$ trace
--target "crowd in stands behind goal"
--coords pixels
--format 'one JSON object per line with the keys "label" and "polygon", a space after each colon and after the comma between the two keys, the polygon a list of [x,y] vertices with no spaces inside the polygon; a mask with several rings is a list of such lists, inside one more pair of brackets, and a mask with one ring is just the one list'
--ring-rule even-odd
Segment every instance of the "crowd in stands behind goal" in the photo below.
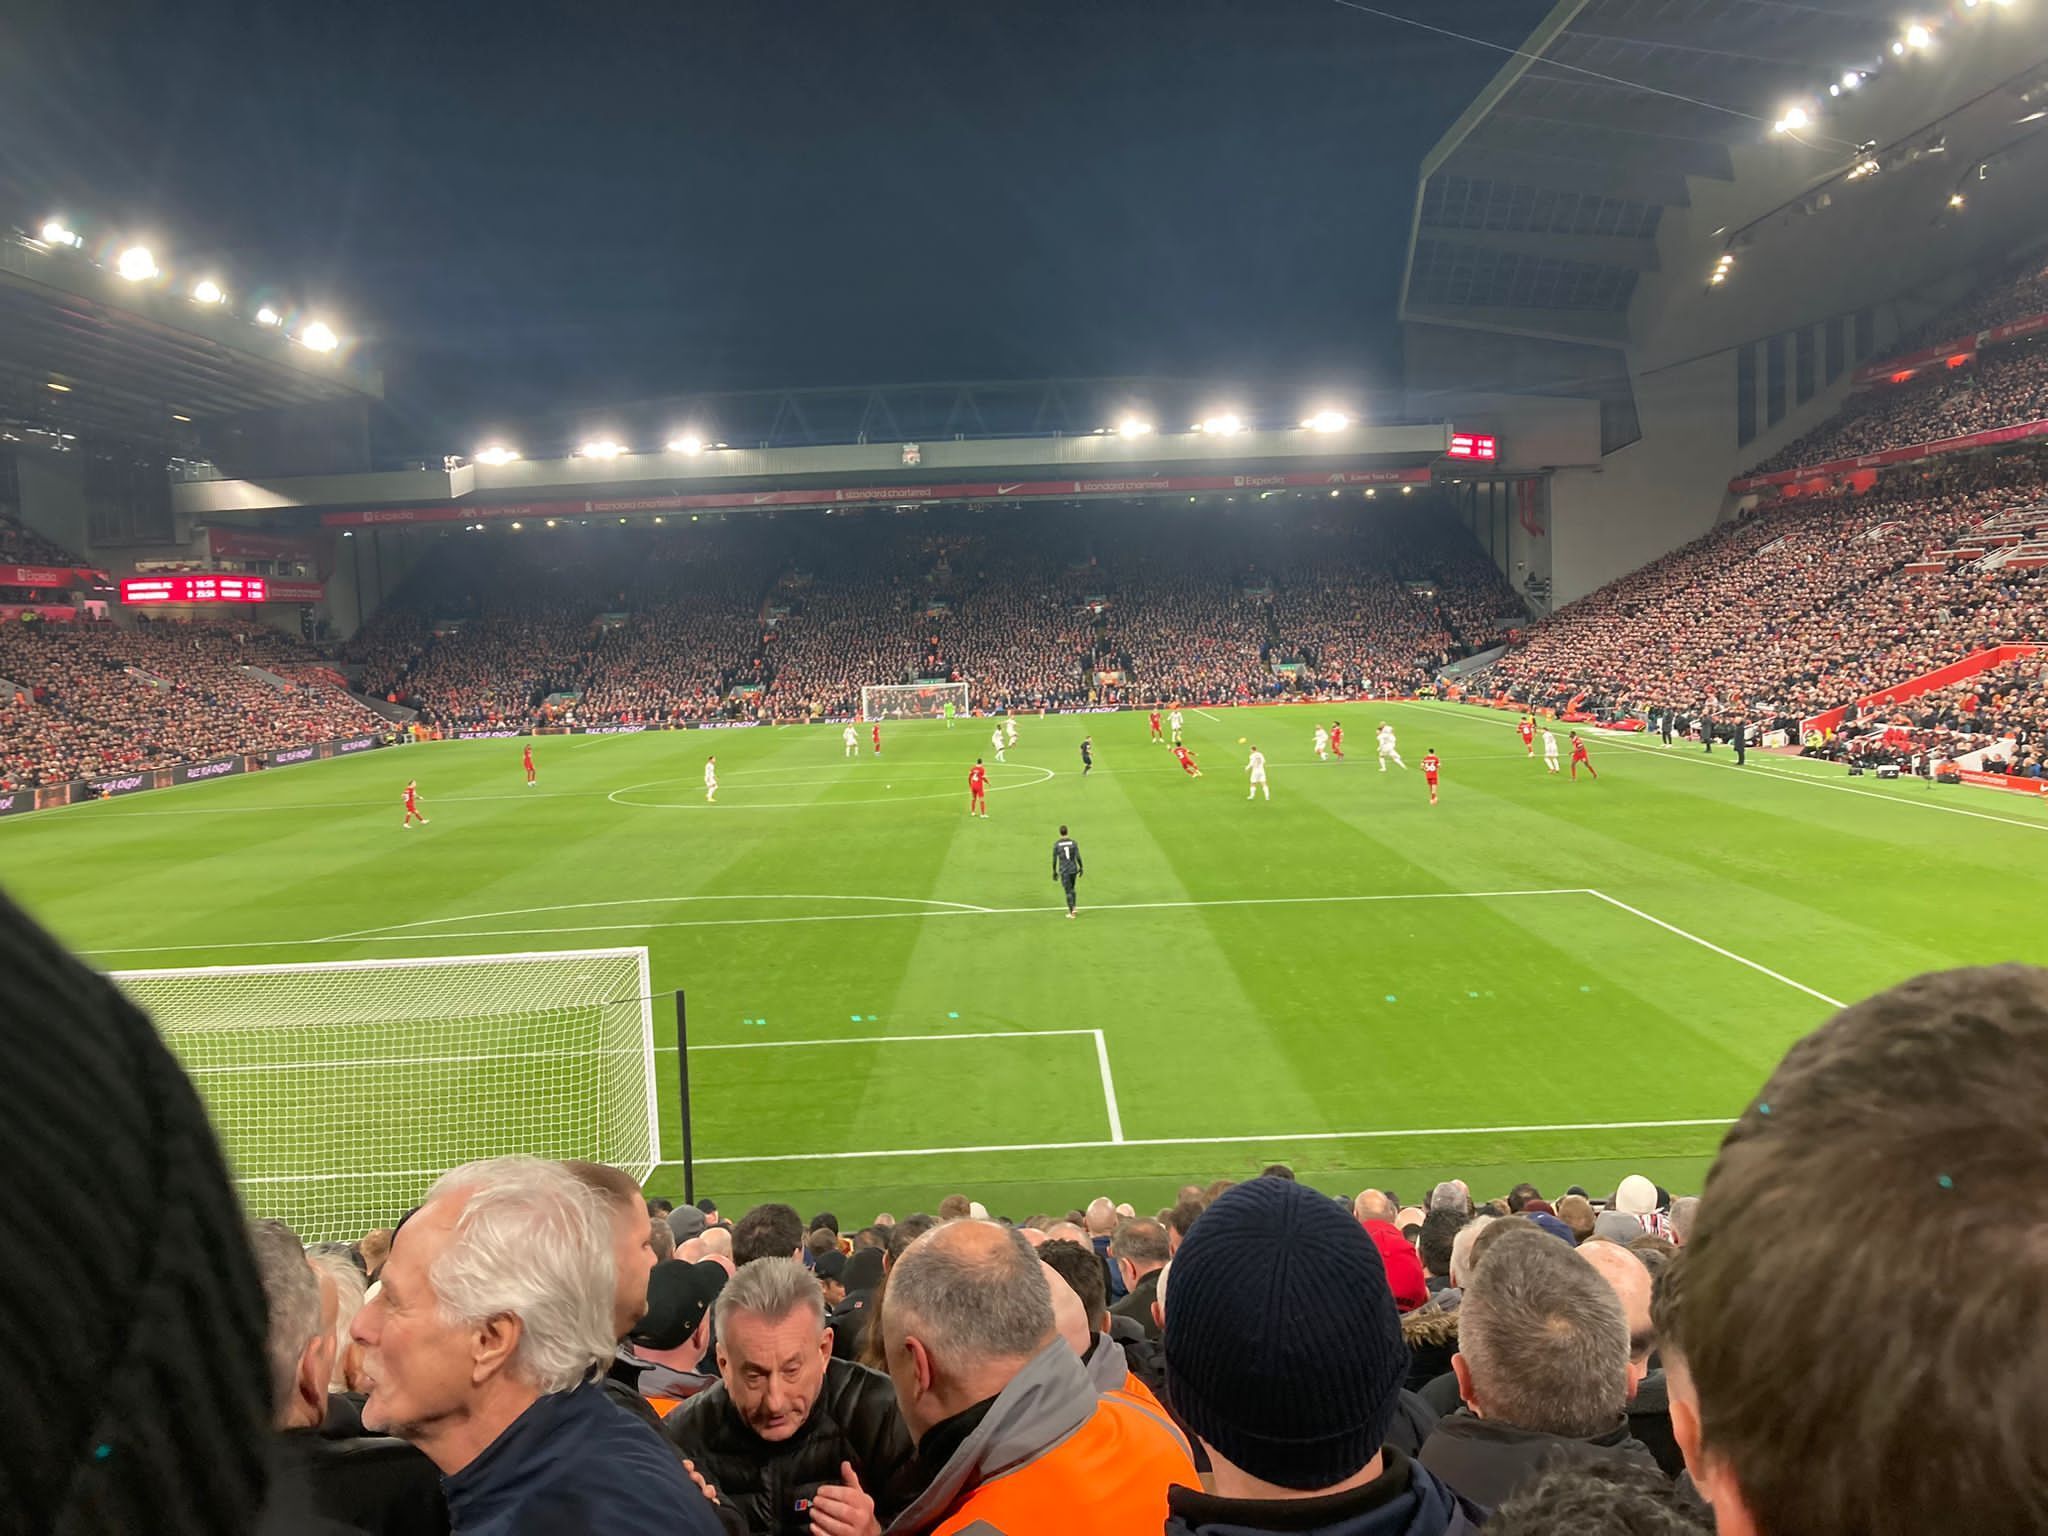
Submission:
{"label": "crowd in stands behind goal", "polygon": [[[0,1401],[9,1516],[36,1531],[492,1533],[631,1529],[742,1536],[965,1536],[1207,1536],[1686,1531],[1856,1536],[2048,1530],[2048,1375],[2037,1368],[2048,1202],[2048,971],[2012,965],[1922,976],[1844,1010],[1791,1048],[1726,1135],[1697,1199],[1631,1174],[1610,1190],[1514,1188],[1483,1202],[1462,1182],[1333,1196],[1276,1163],[1239,1183],[1189,1184],[1156,1216],[1110,1202],[1013,1218],[960,1195],[861,1227],[769,1202],[727,1220],[711,1199],[679,1208],[604,1165],[507,1156],[450,1169],[388,1227],[308,1252],[281,1222],[245,1219],[195,1092],[135,1006],[0,900],[0,964],[13,979],[0,1107],[21,1174],[48,1197],[21,1202],[5,1319],[19,1388]],[[110,1186],[150,1197],[105,1203],[100,1243],[76,1242],[74,1215]]]}

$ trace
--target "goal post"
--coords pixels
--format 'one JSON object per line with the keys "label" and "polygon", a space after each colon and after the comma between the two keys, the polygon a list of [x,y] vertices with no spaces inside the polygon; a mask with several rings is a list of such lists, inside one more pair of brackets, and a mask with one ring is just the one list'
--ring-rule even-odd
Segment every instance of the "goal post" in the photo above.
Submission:
{"label": "goal post", "polygon": [[873,722],[893,720],[942,717],[948,703],[954,705],[954,714],[965,717],[969,708],[969,688],[966,682],[922,682],[896,685],[864,685],[861,690],[861,718]]}
{"label": "goal post", "polygon": [[148,1012],[202,1094],[251,1216],[283,1218],[307,1241],[357,1238],[370,1228],[393,1225],[447,1169],[475,1159],[510,1154],[605,1161],[645,1180],[662,1159],[648,958],[645,947],[571,951],[114,972],[110,978]]}

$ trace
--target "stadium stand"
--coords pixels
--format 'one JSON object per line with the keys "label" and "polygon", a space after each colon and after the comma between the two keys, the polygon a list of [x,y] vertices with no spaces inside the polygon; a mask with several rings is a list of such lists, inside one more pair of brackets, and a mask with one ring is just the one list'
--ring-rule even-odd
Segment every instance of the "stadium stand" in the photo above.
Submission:
{"label": "stadium stand", "polygon": [[345,652],[363,666],[366,691],[414,708],[439,728],[690,721],[757,714],[790,721],[854,713],[863,684],[965,678],[979,710],[1055,708],[1147,698],[1207,703],[1426,687],[1432,667],[1492,642],[1527,616],[1497,570],[1464,531],[1422,507],[1389,509],[1361,527],[1293,506],[1233,515],[1123,507],[1067,509],[1025,521],[942,513],[903,516],[878,529],[878,518],[733,520],[698,529],[559,530],[473,541],[454,537],[422,566]]}
{"label": "stadium stand", "polygon": [[1753,467],[1747,474],[1768,474],[2040,419],[2048,415],[2048,354],[2034,335],[1978,351],[1974,339],[1983,331],[2048,313],[2048,268],[2037,251],[2020,260],[1896,342],[1890,355],[1902,359],[1927,347],[1953,343],[1963,348],[1951,359],[1921,368],[1902,380],[1877,383],[1852,395],[1840,412]]}

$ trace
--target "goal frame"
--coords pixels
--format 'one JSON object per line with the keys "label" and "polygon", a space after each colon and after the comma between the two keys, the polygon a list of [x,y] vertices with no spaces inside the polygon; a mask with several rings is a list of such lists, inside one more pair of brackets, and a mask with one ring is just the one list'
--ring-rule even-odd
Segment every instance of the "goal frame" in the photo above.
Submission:
{"label": "goal frame", "polygon": [[[147,1005],[131,996],[121,984],[130,980],[183,980],[213,976],[308,975],[396,971],[471,966],[494,966],[523,961],[629,960],[636,976],[636,998],[592,999],[604,1003],[636,1002],[637,1008],[648,1160],[616,1164],[644,1185],[663,1162],[653,1023],[653,997],[649,956],[646,946],[620,946],[571,950],[529,951],[328,961],[126,969],[106,973],[109,980],[147,1012]],[[169,1046],[175,1027],[167,1031],[158,1024],[159,1037]]]}
{"label": "goal frame", "polygon": [[[965,718],[970,712],[970,690],[967,681],[952,682],[924,682],[909,684],[862,685],[860,693],[860,717],[864,724],[894,720],[942,718],[948,697],[954,702],[957,716]],[[887,695],[912,696],[921,694],[931,694],[932,706],[929,710],[915,709],[894,712],[878,711],[874,703]]]}

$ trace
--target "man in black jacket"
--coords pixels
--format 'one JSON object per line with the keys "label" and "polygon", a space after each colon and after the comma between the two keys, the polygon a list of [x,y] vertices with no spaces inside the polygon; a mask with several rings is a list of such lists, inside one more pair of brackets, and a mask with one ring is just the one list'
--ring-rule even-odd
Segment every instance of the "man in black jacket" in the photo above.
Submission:
{"label": "man in black jacket", "polygon": [[882,1373],[833,1357],[823,1298],[816,1280],[794,1259],[763,1258],[741,1267],[719,1296],[715,1316],[720,1384],[682,1404],[664,1423],[664,1432],[727,1503],[741,1510],[751,1536],[810,1536],[816,1518],[828,1529],[862,1530],[872,1520],[885,1524],[914,1498],[913,1449],[890,1382]]}
{"label": "man in black jacket", "polygon": [[1550,1465],[1628,1463],[1657,1469],[1650,1451],[1630,1435],[1625,1410],[1630,1387],[1630,1331],[1620,1299],[1589,1262],[1530,1223],[1508,1222],[1474,1267],[1459,1310],[1458,1352],[1452,1360],[1463,1408],[1438,1422],[1421,1449],[1421,1464],[1477,1505],[1498,1506]]}

